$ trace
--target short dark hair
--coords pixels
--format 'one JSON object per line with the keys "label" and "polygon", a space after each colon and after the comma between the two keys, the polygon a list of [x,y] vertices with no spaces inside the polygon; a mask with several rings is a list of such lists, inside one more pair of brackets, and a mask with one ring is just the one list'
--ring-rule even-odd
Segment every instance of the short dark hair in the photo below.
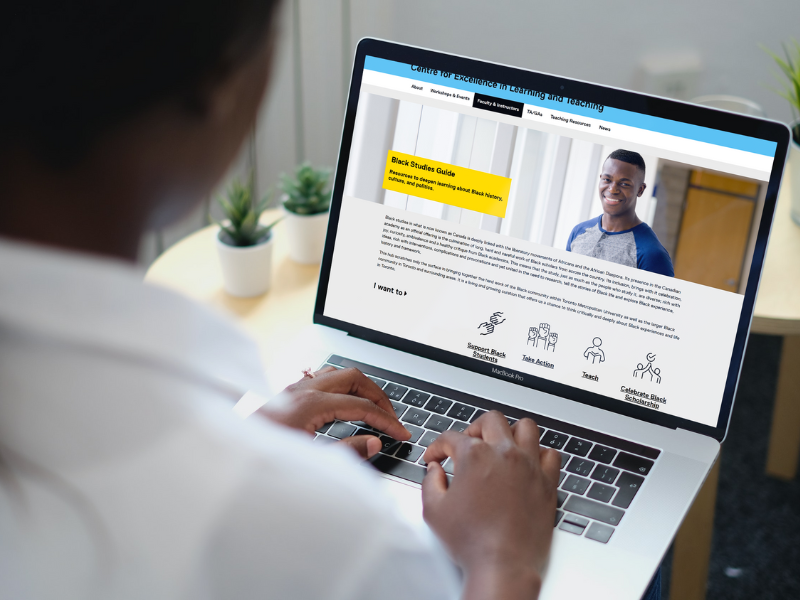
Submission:
{"label": "short dark hair", "polygon": [[243,61],[264,40],[277,0],[58,0],[24,0],[3,11],[4,28],[0,41],[0,153],[23,148],[50,166],[67,166],[78,161],[101,135],[162,101],[177,98],[189,110],[202,110],[197,101],[202,84]]}
{"label": "short dark hair", "polygon": [[646,172],[646,166],[643,158],[638,152],[622,149],[617,149],[609,154],[608,159],[612,159],[631,164],[639,168],[644,175]]}

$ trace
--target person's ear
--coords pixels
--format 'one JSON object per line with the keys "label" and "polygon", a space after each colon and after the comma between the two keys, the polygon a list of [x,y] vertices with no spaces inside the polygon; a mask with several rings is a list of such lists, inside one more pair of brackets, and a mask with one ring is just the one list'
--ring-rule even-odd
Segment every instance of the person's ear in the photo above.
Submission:
{"label": "person's ear", "polygon": [[638,192],[637,197],[641,197],[646,188],[647,187],[645,183],[642,183],[640,187]]}
{"label": "person's ear", "polygon": [[241,89],[241,69],[233,69],[225,68],[219,70],[211,76],[206,78],[185,96],[185,106],[195,117],[212,122],[226,122],[235,111]]}
{"label": "person's ear", "polygon": [[226,123],[239,111],[243,97],[256,90],[260,96],[265,88],[270,75],[275,42],[273,33],[270,32],[260,46],[245,60],[239,64],[224,63],[185,96],[185,106],[197,116],[213,123]]}

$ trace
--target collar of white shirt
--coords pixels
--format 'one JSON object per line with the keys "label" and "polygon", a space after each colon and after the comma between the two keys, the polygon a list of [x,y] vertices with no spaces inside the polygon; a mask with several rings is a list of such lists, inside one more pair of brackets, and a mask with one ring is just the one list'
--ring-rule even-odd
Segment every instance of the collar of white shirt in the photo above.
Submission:
{"label": "collar of white shirt", "polygon": [[0,328],[48,341],[114,353],[213,384],[235,399],[250,389],[264,396],[268,393],[256,344],[231,320],[166,289],[143,284],[140,270],[123,261],[21,243],[0,238]]}

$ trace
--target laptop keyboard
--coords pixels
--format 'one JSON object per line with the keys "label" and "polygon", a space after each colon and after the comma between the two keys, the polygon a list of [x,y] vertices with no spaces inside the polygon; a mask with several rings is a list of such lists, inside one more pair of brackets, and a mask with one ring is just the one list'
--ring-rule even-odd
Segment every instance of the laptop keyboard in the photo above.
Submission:
{"label": "laptop keyboard", "polygon": [[[511,424],[526,416],[534,419],[540,427],[540,445],[558,450],[561,457],[561,464],[555,525],[558,529],[602,543],[607,543],[651,471],[661,451],[640,444],[452,390],[333,355],[324,366],[339,368],[356,367],[382,388],[389,397],[396,414],[413,436],[409,441],[399,442],[373,429],[363,422],[334,422],[326,424],[317,431],[315,441],[319,443],[333,442],[354,435],[377,435],[383,444],[382,450],[369,461],[381,472],[420,485],[426,474],[426,464],[422,458],[426,448],[445,430],[462,431],[488,410],[501,410]],[[449,458],[442,466],[450,479],[453,475],[453,462]]]}

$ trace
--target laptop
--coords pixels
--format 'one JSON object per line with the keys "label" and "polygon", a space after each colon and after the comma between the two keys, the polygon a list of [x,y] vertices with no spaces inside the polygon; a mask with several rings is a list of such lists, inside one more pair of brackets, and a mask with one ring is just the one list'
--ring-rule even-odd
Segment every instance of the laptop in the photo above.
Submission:
{"label": "laptop", "polygon": [[[383,451],[372,460],[405,512],[420,519],[424,448],[446,429],[462,430],[487,410],[499,410],[512,422],[530,416],[541,426],[541,445],[557,449],[562,458],[554,541],[541,597],[641,598],[718,455],[728,427],[789,141],[788,128],[778,123],[504,65],[373,39],[362,39],[356,51],[312,327],[300,338],[304,363],[312,355],[319,365],[359,368],[383,388],[413,438],[402,444],[383,436]],[[371,430],[363,423],[334,422],[321,428],[315,441],[323,443]]]}

